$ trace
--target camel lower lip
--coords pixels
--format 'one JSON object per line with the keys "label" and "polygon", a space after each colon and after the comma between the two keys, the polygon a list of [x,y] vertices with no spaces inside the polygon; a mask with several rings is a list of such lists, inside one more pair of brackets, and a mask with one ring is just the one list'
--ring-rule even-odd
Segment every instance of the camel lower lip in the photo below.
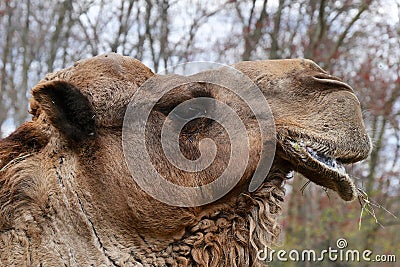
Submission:
{"label": "camel lower lip", "polygon": [[[297,170],[310,180],[315,183],[326,188],[329,188],[337,192],[343,200],[350,201],[356,197],[356,192],[354,183],[348,174],[347,174],[343,164],[336,158],[329,154],[330,150],[322,145],[304,141],[302,140],[296,141],[292,140],[288,140],[287,144],[288,144],[291,151],[292,164],[295,164]],[[318,150],[313,148],[314,147],[320,148]]]}

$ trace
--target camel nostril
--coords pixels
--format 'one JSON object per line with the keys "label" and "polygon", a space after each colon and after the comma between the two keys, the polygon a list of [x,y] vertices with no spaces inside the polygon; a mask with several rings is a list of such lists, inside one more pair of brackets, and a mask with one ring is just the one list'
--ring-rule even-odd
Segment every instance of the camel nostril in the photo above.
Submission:
{"label": "camel nostril", "polygon": [[319,73],[317,74],[312,76],[313,79],[318,82],[327,85],[335,86],[339,87],[344,88],[351,92],[355,92],[354,91],[351,86],[346,83],[342,81],[338,78],[334,76],[327,74]]}
{"label": "camel nostril", "polygon": [[338,78],[334,76],[327,74],[321,73],[319,73],[313,76],[316,79],[327,80],[331,80],[340,81],[340,82],[342,81]]}

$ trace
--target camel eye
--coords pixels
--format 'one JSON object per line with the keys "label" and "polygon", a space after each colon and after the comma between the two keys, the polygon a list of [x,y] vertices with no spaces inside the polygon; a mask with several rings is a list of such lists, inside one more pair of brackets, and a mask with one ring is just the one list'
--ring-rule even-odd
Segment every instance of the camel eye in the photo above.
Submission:
{"label": "camel eye", "polygon": [[186,121],[190,121],[197,118],[204,116],[207,112],[206,108],[201,106],[193,105],[183,105],[178,107],[172,111],[173,116],[179,120]]}

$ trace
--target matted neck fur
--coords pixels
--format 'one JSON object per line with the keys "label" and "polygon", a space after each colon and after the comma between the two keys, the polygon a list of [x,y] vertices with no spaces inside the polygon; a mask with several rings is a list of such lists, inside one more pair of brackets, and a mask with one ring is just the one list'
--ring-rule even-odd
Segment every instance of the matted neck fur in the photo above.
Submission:
{"label": "matted neck fur", "polygon": [[[0,141],[0,264],[6,266],[261,266],[256,259],[257,250],[276,241],[280,228],[277,221],[284,197],[283,182],[287,173],[295,169],[316,183],[334,190],[346,201],[355,198],[354,186],[341,164],[356,162],[368,156],[370,145],[362,120],[360,106],[351,88],[336,78],[328,75],[313,62],[306,60],[290,60],[243,62],[233,66],[251,78],[263,92],[271,107],[275,120],[277,132],[277,151],[272,168],[261,187],[252,193],[247,192],[247,185],[255,169],[261,145],[256,122],[239,98],[217,86],[200,83],[193,83],[177,87],[173,93],[163,97],[150,116],[148,138],[148,146],[156,167],[172,181],[185,185],[200,185],[215,179],[226,164],[229,150],[226,135],[220,125],[207,120],[195,120],[184,128],[180,144],[184,155],[190,159],[198,157],[197,143],[205,136],[218,141],[218,153],[212,168],[196,177],[170,168],[160,151],[159,126],[173,106],[185,100],[200,96],[206,96],[232,104],[246,123],[250,138],[250,157],[249,164],[238,186],[219,201],[205,206],[190,208],[174,207],[157,201],[141,190],[132,178],[125,162],[121,140],[124,112],[134,93],[153,73],[137,60],[115,54],[107,54],[78,62],[74,66],[46,76],[32,91],[31,110],[33,120],[23,124],[11,135]],[[184,78],[176,76],[158,76],[168,82]]]}

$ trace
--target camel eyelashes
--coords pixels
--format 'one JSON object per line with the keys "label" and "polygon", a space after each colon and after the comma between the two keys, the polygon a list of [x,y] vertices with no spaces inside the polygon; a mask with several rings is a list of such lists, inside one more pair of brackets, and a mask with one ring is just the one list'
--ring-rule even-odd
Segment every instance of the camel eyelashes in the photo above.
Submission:
{"label": "camel eyelashes", "polygon": [[156,108],[159,112],[163,113],[165,117],[169,116],[168,117],[169,122],[172,122],[175,126],[177,130],[183,134],[192,134],[206,131],[207,128],[213,124],[213,120],[207,117],[208,116],[213,113],[214,106],[208,101],[209,97],[198,96],[200,97],[194,97],[187,99],[185,96],[185,100],[180,99],[180,101],[170,103],[168,106],[156,106]]}
{"label": "camel eyelashes", "polygon": [[207,107],[199,105],[193,105],[187,104],[189,105],[180,106],[172,111],[172,115],[179,120],[186,121],[190,121],[197,118],[204,116],[207,112]]}

